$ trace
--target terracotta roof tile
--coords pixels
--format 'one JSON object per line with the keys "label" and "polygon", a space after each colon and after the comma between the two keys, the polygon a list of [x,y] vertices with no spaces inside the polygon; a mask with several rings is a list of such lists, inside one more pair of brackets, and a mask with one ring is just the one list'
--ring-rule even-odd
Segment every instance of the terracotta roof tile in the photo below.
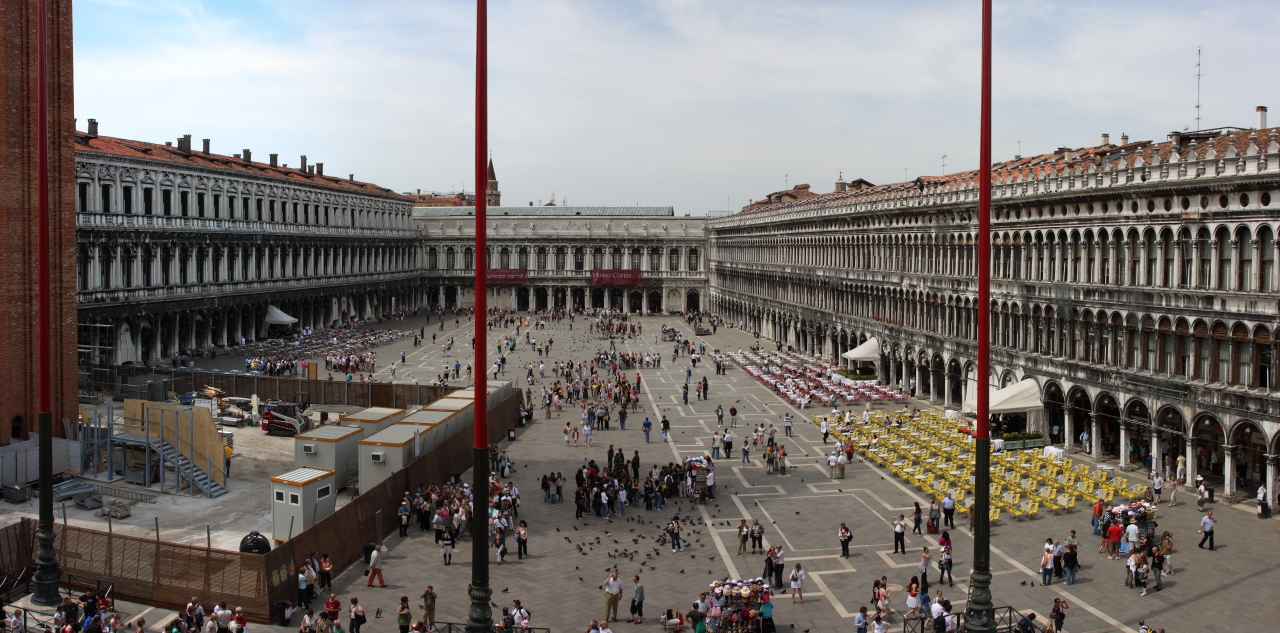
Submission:
{"label": "terracotta roof tile", "polygon": [[201,151],[184,151],[172,146],[105,136],[91,136],[86,133],[76,131],[76,152],[93,152],[123,157],[153,160],[189,167],[199,167],[234,172],[247,176],[278,178],[304,184],[341,190],[348,192],[391,197],[411,203],[414,198],[371,183],[325,175],[310,174],[296,168],[274,167],[268,164],[214,153],[206,154]]}

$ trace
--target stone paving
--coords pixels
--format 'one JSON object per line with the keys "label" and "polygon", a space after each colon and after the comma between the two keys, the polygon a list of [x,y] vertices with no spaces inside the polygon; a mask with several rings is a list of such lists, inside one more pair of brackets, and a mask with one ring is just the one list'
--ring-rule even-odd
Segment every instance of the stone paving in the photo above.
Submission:
{"label": "stone paving", "polygon": [[[504,446],[517,462],[514,480],[524,498],[520,516],[531,526],[530,558],[490,566],[495,618],[517,598],[533,612],[533,624],[557,631],[585,631],[590,620],[604,615],[602,583],[615,565],[625,582],[621,611],[625,621],[633,574],[641,577],[647,595],[645,625],[616,624],[615,631],[654,629],[661,609],[687,608],[712,579],[761,575],[764,556],[734,556],[733,527],[741,517],[766,524],[766,545],[783,544],[788,568],[800,561],[808,573],[803,605],[779,595],[775,614],[780,630],[851,631],[852,615],[870,602],[871,580],[887,575],[894,592],[893,630],[901,630],[906,594],[901,590],[916,573],[919,554],[893,555],[891,517],[911,512],[912,501],[928,501],[916,490],[868,464],[852,463],[844,480],[828,480],[821,435],[809,419],[738,368],[716,377],[713,364],[694,369],[694,380],[708,375],[711,399],[682,404],[679,396],[688,359],[671,362],[671,343],[654,342],[662,322],[692,332],[677,318],[644,318],[644,336],[618,345],[619,351],[665,351],[663,368],[643,370],[644,397],[640,411],[629,416],[627,429],[597,430],[593,448],[565,447],[561,432],[566,421],[577,421],[577,407],[539,419]],[[1199,514],[1192,503],[1160,509],[1159,525],[1175,534],[1174,575],[1165,579],[1165,590],[1144,596],[1123,587],[1123,564],[1097,554],[1087,509],[1020,522],[1002,521],[992,529],[995,604],[1045,614],[1058,596],[1070,605],[1064,629],[1074,632],[1137,631],[1139,617],[1170,632],[1221,628],[1222,615],[1216,607],[1232,589],[1238,592],[1275,576],[1268,556],[1249,551],[1245,538],[1265,543],[1280,535],[1280,523],[1258,520],[1239,507],[1218,504],[1218,551],[1196,549]],[[738,407],[742,432],[758,423],[781,425],[781,416],[789,410],[796,418],[795,437],[785,439],[792,467],[785,476],[767,475],[755,452],[746,466],[737,454],[718,462],[718,500],[701,507],[679,501],[658,512],[629,508],[622,518],[573,520],[573,503],[545,504],[538,483],[542,475],[556,470],[572,481],[572,471],[589,459],[602,460],[610,444],[628,454],[638,450],[645,464],[665,464],[681,456],[708,452],[717,405]],[[413,531],[408,538],[388,537],[387,589],[365,588],[361,569],[355,567],[334,581],[339,598],[359,597],[371,614],[382,608],[385,619],[370,618],[374,630],[389,630],[399,596],[409,595],[413,605],[428,584],[439,593],[437,621],[465,622],[470,571],[470,540],[461,542],[452,566],[445,567],[429,533]],[[1039,552],[1046,537],[1064,538],[1072,528],[1082,537],[1081,566],[1077,585],[1038,586]],[[581,360],[605,345],[578,320],[572,333],[566,324],[533,334],[537,339],[554,338],[554,360]],[[972,548],[964,528],[950,531],[956,543],[956,586],[942,588],[957,610],[963,610]],[[664,521],[677,513],[693,522],[682,555],[654,542]],[[745,332],[723,329],[704,339],[709,349],[744,349],[755,341]],[[409,354],[409,365],[427,368],[440,364],[439,350],[428,345]],[[855,532],[849,559],[840,558],[836,530],[842,520]],[[1231,618],[1247,630],[1270,620],[1263,610],[1248,609]],[[524,344],[510,359],[507,379],[523,374],[514,369],[539,357]],[[656,422],[664,412],[672,422],[672,442],[661,442]],[[907,545],[913,553],[937,541],[908,534]],[[656,424],[647,444],[639,424],[648,415]],[[470,338],[466,328],[456,335],[461,342]],[[930,575],[936,590],[936,567]]]}

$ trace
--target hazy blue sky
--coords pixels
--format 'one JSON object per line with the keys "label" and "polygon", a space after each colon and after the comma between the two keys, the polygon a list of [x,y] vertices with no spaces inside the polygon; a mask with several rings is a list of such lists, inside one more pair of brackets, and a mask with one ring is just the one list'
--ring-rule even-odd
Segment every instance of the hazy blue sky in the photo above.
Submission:
{"label": "hazy blue sky", "polygon": [[[881,183],[941,172],[973,168],[977,162],[979,2],[800,2],[732,0],[492,0],[490,4],[490,142],[506,205],[546,201],[552,192],[574,205],[672,205],[681,213],[735,207],[799,181],[830,192],[838,173]],[[326,174],[349,174],[402,191],[472,188],[474,3],[458,1],[144,0],[78,0],[75,4],[76,117],[99,119],[102,134],[162,143],[188,133],[228,155],[249,147],[264,161],[268,152],[295,166],[301,153],[326,164]],[[1269,105],[1280,123],[1280,63],[1274,34],[1280,27],[1280,2],[1014,2],[995,0],[995,159],[1039,152],[1097,144],[1101,132],[1162,141],[1170,130],[1194,127],[1196,47],[1203,46],[1202,127],[1255,125],[1254,106]]]}

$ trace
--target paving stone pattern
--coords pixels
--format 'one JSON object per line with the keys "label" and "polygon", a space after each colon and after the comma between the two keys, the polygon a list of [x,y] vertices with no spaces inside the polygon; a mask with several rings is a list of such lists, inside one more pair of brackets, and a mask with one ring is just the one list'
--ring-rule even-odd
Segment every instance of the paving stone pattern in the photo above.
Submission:
{"label": "paving stone pattern", "polygon": [[[788,568],[800,561],[808,574],[803,605],[779,594],[775,611],[780,630],[851,631],[852,615],[869,602],[872,580],[886,575],[895,592],[892,630],[900,630],[906,599],[904,587],[917,572],[920,548],[937,540],[908,534],[909,555],[893,554],[892,516],[911,513],[914,500],[928,507],[922,493],[866,463],[852,463],[842,481],[827,478],[822,437],[805,412],[799,412],[737,367],[718,377],[709,362],[693,370],[693,379],[709,379],[711,399],[683,405],[679,396],[689,358],[671,362],[672,343],[654,341],[663,323],[692,332],[679,318],[641,318],[646,332],[637,340],[618,344],[619,351],[664,352],[662,368],[643,370],[644,395],[640,411],[629,415],[627,429],[597,430],[593,447],[565,447],[561,431],[565,423],[579,420],[576,406],[537,421],[504,446],[519,467],[513,477],[522,494],[521,516],[531,527],[530,558],[491,565],[495,619],[516,598],[533,612],[533,624],[557,631],[582,631],[605,611],[601,584],[615,566],[625,582],[620,614],[625,621],[633,575],[640,575],[647,594],[645,625],[616,624],[614,630],[654,630],[661,609],[689,607],[714,578],[759,576],[763,571],[763,555],[735,555],[734,527],[740,518],[759,519],[766,527],[766,545],[783,544]],[[1123,563],[1098,554],[1088,510],[1020,522],[1002,521],[992,528],[995,603],[1047,615],[1055,596],[1070,604],[1064,629],[1074,632],[1136,631],[1139,618],[1170,631],[1205,631],[1223,626],[1220,604],[1229,590],[1265,589],[1276,576],[1264,546],[1280,535],[1276,521],[1259,521],[1243,508],[1218,504],[1217,552],[1196,548],[1199,514],[1192,502],[1160,509],[1158,523],[1175,535],[1174,575],[1165,579],[1163,591],[1143,596],[1123,586]],[[777,439],[787,446],[792,467],[785,476],[766,475],[757,450],[744,466],[739,453],[717,462],[718,498],[704,506],[678,500],[659,512],[627,507],[624,517],[574,519],[573,503],[544,503],[539,485],[542,474],[561,471],[572,483],[573,471],[589,459],[603,460],[610,445],[630,456],[637,449],[646,467],[709,451],[717,405],[738,407],[740,440],[752,425],[773,423],[781,429],[783,413],[796,415],[795,437]],[[367,588],[360,568],[350,570],[334,582],[339,598],[359,597],[371,615],[380,607],[385,618],[371,618],[368,631],[391,630],[398,597],[408,594],[414,605],[428,584],[438,592],[437,621],[465,622],[471,541],[461,541],[452,566],[444,566],[431,534],[414,530],[408,538],[388,537],[387,589]],[[1038,556],[1046,537],[1065,538],[1075,528],[1083,541],[1078,584],[1039,587]],[[580,317],[571,332],[566,324],[532,333],[537,340],[554,339],[552,359],[580,361],[609,344],[592,333]],[[950,530],[956,545],[956,586],[942,588],[957,610],[963,610],[972,551],[962,517],[960,530]],[[686,551],[676,554],[657,542],[664,521],[677,514],[689,521]],[[737,350],[755,342],[746,332],[724,329],[701,340],[711,349]],[[1242,630],[1256,630],[1272,619],[1264,609],[1241,609],[1229,618]],[[410,354],[409,365],[425,369],[441,365],[438,346],[428,344]],[[505,378],[521,377],[520,366],[540,359],[526,344],[510,357]],[[850,559],[840,557],[836,532],[842,520],[854,531]],[[663,412],[672,422],[672,442],[662,443],[657,422]],[[640,428],[645,415],[656,423],[647,444]],[[454,334],[463,348],[471,335],[465,327]],[[935,567],[929,575],[937,590]]]}

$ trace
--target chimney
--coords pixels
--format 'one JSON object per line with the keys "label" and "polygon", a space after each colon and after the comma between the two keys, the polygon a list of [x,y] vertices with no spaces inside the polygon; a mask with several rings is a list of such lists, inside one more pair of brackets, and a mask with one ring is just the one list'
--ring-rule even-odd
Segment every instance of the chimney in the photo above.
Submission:
{"label": "chimney", "polygon": [[274,154],[269,154],[270,162],[271,167],[278,167],[278,154]]}
{"label": "chimney", "polygon": [[421,196],[421,188],[417,189],[417,195],[420,196]]}
{"label": "chimney", "polygon": [[307,169],[307,173],[313,175],[314,175],[315,171],[315,169],[314,164]]}
{"label": "chimney", "polygon": [[1123,145],[1127,145],[1129,142],[1129,138],[1127,134],[1128,133],[1122,133],[1120,143],[1123,147]]}
{"label": "chimney", "polygon": [[323,163],[318,161],[315,165],[316,169],[316,174],[320,176],[323,176]]}
{"label": "chimney", "polygon": [[179,151],[187,152],[191,152],[191,147],[190,143],[191,139],[191,135],[187,134],[177,139],[178,143],[177,148],[178,146]]}
{"label": "chimney", "polygon": [[[96,138],[98,135],[98,123],[96,119],[90,118],[88,121],[88,136]],[[1265,108],[1260,108],[1260,111],[1264,113],[1261,116],[1265,117]]]}
{"label": "chimney", "polygon": [[304,173],[308,172],[307,159],[306,155],[301,155],[300,160],[300,165],[299,169]]}
{"label": "chimney", "polygon": [[354,174],[349,174],[349,180],[350,182],[354,182]]}
{"label": "chimney", "polygon": [[1109,134],[1103,133],[1101,136],[1101,146],[1110,146]]}
{"label": "chimney", "polygon": [[252,162],[251,157],[251,150],[247,148],[243,150],[243,160],[246,162]]}
{"label": "chimney", "polygon": [[[1263,129],[1267,128],[1267,114],[1268,108],[1265,106],[1259,106],[1256,108],[1257,116],[1257,129]],[[91,118],[90,122],[91,130],[90,134],[96,136],[96,124]]]}
{"label": "chimney", "polygon": [[210,139],[202,139],[202,148],[205,155],[210,154]]}

